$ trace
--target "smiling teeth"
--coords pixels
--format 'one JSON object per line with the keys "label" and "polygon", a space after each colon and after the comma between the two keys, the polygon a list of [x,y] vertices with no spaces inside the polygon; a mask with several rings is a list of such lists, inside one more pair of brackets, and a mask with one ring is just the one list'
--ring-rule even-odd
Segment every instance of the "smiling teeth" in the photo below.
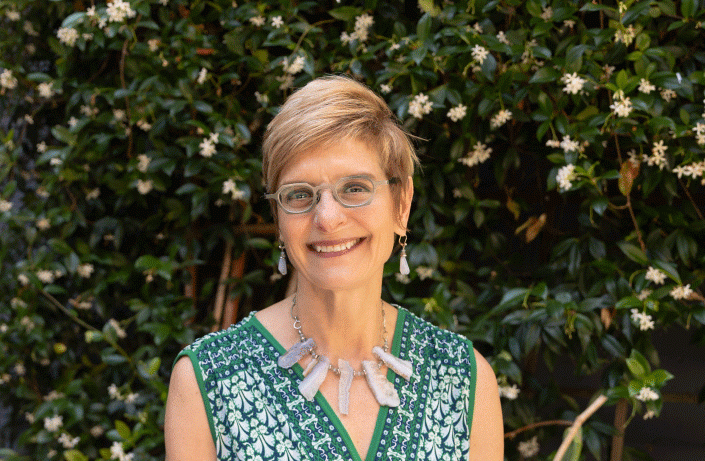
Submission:
{"label": "smiling teeth", "polygon": [[343,244],[339,244],[330,246],[319,246],[315,245],[313,246],[316,252],[323,253],[338,252],[350,249],[353,246],[361,240],[357,239]]}

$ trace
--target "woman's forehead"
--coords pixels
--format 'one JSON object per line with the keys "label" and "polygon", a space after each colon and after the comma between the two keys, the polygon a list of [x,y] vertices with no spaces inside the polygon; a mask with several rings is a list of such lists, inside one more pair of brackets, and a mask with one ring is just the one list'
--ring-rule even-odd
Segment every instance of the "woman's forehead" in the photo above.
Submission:
{"label": "woman's forehead", "polygon": [[351,175],[366,175],[379,179],[385,175],[385,171],[381,164],[381,155],[367,143],[351,139],[345,139],[340,141],[328,143],[322,146],[306,150],[293,155],[283,166],[279,178],[278,184],[297,182],[307,182],[318,179],[328,181]]}

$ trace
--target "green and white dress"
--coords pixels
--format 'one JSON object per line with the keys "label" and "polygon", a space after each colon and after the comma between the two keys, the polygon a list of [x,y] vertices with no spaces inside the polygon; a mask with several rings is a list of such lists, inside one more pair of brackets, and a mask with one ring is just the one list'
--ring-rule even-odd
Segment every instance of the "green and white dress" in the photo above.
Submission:
{"label": "green and white dress", "polygon": [[[300,364],[288,370],[277,366],[277,358],[286,351],[262,325],[254,315],[250,315],[228,329],[204,336],[182,351],[179,356],[189,356],[195,369],[219,460],[277,461],[286,460],[298,461],[361,460],[352,441],[338,417],[320,392],[309,403],[299,392],[297,387],[303,376]],[[401,400],[398,408],[381,407],[366,460],[467,460],[474,401],[476,373],[475,359],[471,342],[462,336],[438,328],[400,307],[391,352],[398,357],[411,361],[415,372],[408,383],[389,369],[388,379],[393,382]]]}

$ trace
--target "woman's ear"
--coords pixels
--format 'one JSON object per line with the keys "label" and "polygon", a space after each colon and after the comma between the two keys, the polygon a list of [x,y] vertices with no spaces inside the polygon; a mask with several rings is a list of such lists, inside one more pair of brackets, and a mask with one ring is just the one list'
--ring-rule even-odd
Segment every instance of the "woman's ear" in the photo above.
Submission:
{"label": "woman's ear", "polygon": [[413,178],[409,176],[405,185],[402,185],[403,189],[401,193],[397,219],[397,229],[394,231],[399,235],[405,235],[407,231],[407,225],[410,213],[414,190],[413,183]]}

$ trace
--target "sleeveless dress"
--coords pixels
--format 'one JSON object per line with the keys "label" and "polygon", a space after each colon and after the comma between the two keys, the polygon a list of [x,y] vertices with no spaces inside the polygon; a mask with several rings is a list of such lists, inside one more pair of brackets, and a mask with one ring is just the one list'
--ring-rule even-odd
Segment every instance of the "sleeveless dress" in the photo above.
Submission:
{"label": "sleeveless dress", "polygon": [[[286,351],[252,314],[228,329],[204,336],[182,351],[177,358],[188,356],[193,364],[219,460],[277,461],[284,460],[298,461],[361,460],[351,439],[337,416],[320,391],[310,403],[299,392],[297,386],[303,378],[301,366],[297,364],[289,370],[277,366],[277,358]],[[366,460],[467,460],[474,401],[476,374],[475,359],[471,342],[460,335],[438,328],[400,307],[391,351],[394,355],[412,362],[414,372],[409,383],[389,369],[387,378],[394,383],[400,398],[400,405],[396,408],[381,406]]]}

